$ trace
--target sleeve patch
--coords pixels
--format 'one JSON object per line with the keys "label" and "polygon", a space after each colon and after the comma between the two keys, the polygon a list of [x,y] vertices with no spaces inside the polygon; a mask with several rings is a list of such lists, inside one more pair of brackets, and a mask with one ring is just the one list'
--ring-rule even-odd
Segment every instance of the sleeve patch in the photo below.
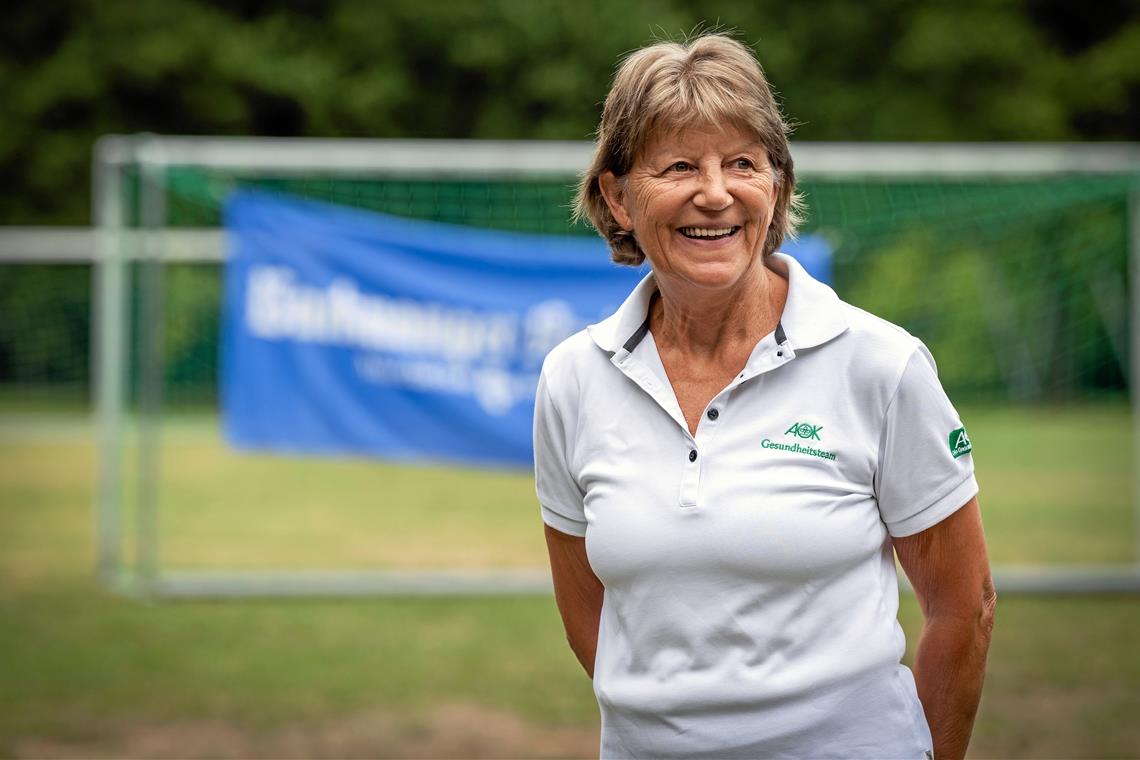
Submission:
{"label": "sleeve patch", "polygon": [[951,454],[956,459],[964,455],[972,452],[972,444],[963,426],[949,433],[948,443]]}

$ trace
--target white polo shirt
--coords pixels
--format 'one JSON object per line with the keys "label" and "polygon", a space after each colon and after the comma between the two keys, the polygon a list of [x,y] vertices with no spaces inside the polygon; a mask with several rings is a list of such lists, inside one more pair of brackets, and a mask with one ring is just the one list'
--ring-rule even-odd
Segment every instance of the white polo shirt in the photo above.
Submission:
{"label": "white polo shirt", "polygon": [[602,717],[601,757],[830,757],[923,758],[933,745],[909,669],[900,664],[905,638],[897,619],[898,593],[890,536],[907,536],[935,525],[977,494],[969,438],[937,379],[933,360],[922,343],[901,329],[841,301],[788,256],[775,253],[768,265],[789,280],[788,297],[778,330],[759,341],[741,373],[708,404],[694,437],[690,434],[648,329],[647,310],[656,285],[649,274],[613,316],[567,339],[546,357],[536,401],[535,434],[536,487],[544,521],[559,531],[585,538],[590,565],[605,587],[593,681]]}

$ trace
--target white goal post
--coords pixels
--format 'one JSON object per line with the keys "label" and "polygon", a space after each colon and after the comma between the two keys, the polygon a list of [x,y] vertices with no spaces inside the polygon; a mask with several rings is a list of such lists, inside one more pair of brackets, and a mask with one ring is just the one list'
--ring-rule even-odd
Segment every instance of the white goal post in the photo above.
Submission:
{"label": "white goal post", "polygon": [[[167,228],[167,170],[176,166],[215,168],[234,174],[289,177],[316,172],[358,178],[522,178],[572,181],[591,159],[592,143],[541,141],[355,140],[136,136],[105,136],[96,145],[93,165],[94,275],[93,281],[94,381],[98,431],[97,546],[99,575],[111,587],[122,592],[171,596],[226,596],[545,593],[551,590],[548,571],[256,571],[163,571],[157,559],[157,470],[160,453],[162,305],[160,288],[141,288],[137,325],[129,305],[133,261],[140,278],[159,277],[165,261],[219,261],[223,256],[220,230]],[[799,178],[925,178],[1040,177],[1069,173],[1140,176],[1140,146],[1132,144],[912,144],[800,143],[792,146]],[[999,567],[994,574],[1002,591],[1060,592],[1140,592],[1140,404],[1133,402],[1135,542],[1136,560],[1133,565],[1072,567]],[[127,371],[133,359],[140,368],[137,415],[138,457],[134,482],[128,485],[124,434],[127,418]],[[1131,292],[1140,295],[1140,187],[1133,187],[1129,200],[1129,268]],[[1134,400],[1140,389],[1140,297],[1130,297],[1130,382]],[[138,224],[130,222],[123,195],[128,171],[139,178]],[[137,507],[128,518],[123,508],[127,487],[135,488]],[[131,329],[138,329],[138,357],[129,357]],[[128,561],[124,535],[133,533],[136,551]]]}

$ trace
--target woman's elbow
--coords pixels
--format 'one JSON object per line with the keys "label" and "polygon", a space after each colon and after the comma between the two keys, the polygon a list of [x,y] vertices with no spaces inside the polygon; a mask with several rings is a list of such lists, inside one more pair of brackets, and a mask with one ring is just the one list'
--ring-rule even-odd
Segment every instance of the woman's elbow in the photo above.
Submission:
{"label": "woman's elbow", "polygon": [[983,612],[982,616],[988,630],[992,631],[995,618],[997,602],[997,593],[991,577],[986,579],[983,590]]}
{"label": "woman's elbow", "polygon": [[997,593],[991,577],[987,576],[983,585],[981,602],[978,617],[978,626],[979,640],[984,651],[988,649],[992,636],[995,623],[997,602]]}

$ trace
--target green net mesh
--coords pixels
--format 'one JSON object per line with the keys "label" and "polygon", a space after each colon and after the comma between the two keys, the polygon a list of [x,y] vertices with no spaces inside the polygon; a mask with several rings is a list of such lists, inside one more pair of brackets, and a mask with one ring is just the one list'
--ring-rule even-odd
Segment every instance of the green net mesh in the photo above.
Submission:
{"label": "green net mesh", "polygon": [[[807,177],[800,184],[809,211],[802,234],[820,234],[833,245],[833,283],[842,298],[901,326],[925,341],[936,357],[944,384],[956,399],[1064,400],[1124,394],[1128,384],[1128,196],[1140,183],[1136,176],[1062,175],[1039,179],[829,180]],[[569,220],[574,178],[453,180],[404,178],[384,181],[346,176],[263,177],[190,167],[174,167],[166,176],[166,226],[171,229],[219,227],[225,198],[237,187],[252,187],[389,214],[486,228],[555,234],[593,235],[592,229]],[[90,382],[88,267],[36,267],[0,265],[0,305],[6,317],[0,329],[0,388],[64,387],[83,390]],[[221,275],[219,262],[197,261],[168,264],[165,273],[164,369],[168,401],[211,402],[216,384]],[[128,173],[123,197],[129,227],[139,225],[140,194],[137,173]]]}
{"label": "green net mesh", "polygon": [[[942,380],[956,398],[1040,400],[1119,394],[1127,388],[1127,198],[1135,177],[1065,176],[1036,180],[829,181],[809,178],[800,184],[809,210],[802,234],[820,234],[834,246],[833,281],[841,297],[907,329],[929,345],[939,363]],[[186,167],[170,174],[169,222],[173,227],[218,225],[220,206],[235,186],[244,185],[385,213],[479,227],[556,234],[595,234],[591,228],[570,222],[573,181],[375,181],[324,178],[262,179],[224,176]],[[205,295],[217,289],[217,269],[172,272],[172,295],[180,287],[198,292],[172,303],[171,326],[186,322],[197,297],[208,307],[180,342],[189,348],[171,355],[170,378],[203,382],[212,374],[215,351],[200,335],[217,308]]]}

